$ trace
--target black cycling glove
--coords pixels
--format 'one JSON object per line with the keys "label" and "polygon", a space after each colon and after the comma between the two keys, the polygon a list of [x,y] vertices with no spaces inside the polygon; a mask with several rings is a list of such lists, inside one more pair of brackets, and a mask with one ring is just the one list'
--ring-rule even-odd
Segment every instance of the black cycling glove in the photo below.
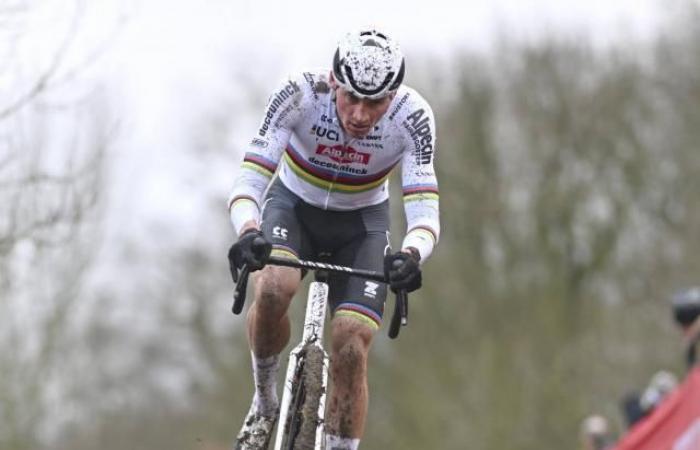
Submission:
{"label": "black cycling glove", "polygon": [[261,230],[253,229],[249,229],[240,236],[237,242],[232,245],[228,253],[229,266],[234,283],[238,281],[238,272],[246,265],[251,272],[262,269],[266,264],[272,249],[272,245],[264,236]]}
{"label": "black cycling glove", "polygon": [[411,292],[420,288],[422,284],[422,276],[420,266],[420,256],[417,251],[411,251],[411,253],[401,252],[386,255],[384,259],[384,272],[392,291],[403,290],[407,292]]}

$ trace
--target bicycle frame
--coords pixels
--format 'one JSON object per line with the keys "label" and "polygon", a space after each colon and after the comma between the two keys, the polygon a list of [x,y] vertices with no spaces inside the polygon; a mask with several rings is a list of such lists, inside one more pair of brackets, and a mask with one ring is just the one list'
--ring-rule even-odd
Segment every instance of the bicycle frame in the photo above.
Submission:
{"label": "bicycle frame", "polygon": [[[328,380],[329,358],[322,345],[328,294],[328,284],[321,281],[314,281],[310,283],[302,338],[300,343],[290,352],[288,367],[284,384],[280,412],[279,423],[277,430],[274,450],[282,450],[284,435],[288,427],[289,414],[295,378],[298,372],[303,352],[309,344],[316,346],[323,352],[322,393],[318,411],[318,418],[324,418],[325,404]],[[313,450],[318,450],[322,449],[323,431],[323,422],[319,420],[316,431],[315,444]]]}

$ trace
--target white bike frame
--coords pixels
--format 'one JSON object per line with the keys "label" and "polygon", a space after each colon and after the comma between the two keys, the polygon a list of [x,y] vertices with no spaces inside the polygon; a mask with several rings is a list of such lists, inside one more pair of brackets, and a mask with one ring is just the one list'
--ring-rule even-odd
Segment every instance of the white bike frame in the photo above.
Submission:
{"label": "white bike frame", "polygon": [[301,362],[300,355],[303,349],[308,345],[317,346],[323,353],[322,393],[319,404],[318,416],[320,420],[318,422],[313,450],[321,450],[323,446],[323,439],[325,406],[328,378],[329,358],[322,345],[328,296],[328,284],[324,282],[314,281],[310,283],[302,339],[300,343],[291,351],[283,391],[279,422],[276,435],[274,450],[281,450],[285,431],[288,427],[290,404],[292,400],[292,392],[295,375],[298,371],[298,366]]}

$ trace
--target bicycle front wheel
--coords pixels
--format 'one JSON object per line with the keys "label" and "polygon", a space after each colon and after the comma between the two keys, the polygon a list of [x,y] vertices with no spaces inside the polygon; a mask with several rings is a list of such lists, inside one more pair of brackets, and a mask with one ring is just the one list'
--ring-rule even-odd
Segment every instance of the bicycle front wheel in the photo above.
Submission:
{"label": "bicycle front wheel", "polygon": [[320,407],[321,401],[324,394],[323,374],[324,368],[324,354],[322,349],[314,345],[307,345],[302,354],[302,363],[299,371],[295,377],[295,386],[292,391],[288,428],[283,446],[283,450],[307,450],[316,448],[316,437],[318,428],[322,422]]}

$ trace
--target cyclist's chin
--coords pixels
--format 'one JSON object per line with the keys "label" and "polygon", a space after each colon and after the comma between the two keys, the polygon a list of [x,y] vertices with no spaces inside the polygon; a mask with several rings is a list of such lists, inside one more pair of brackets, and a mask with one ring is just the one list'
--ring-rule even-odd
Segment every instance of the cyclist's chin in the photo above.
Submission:
{"label": "cyclist's chin", "polygon": [[364,137],[368,135],[372,128],[371,126],[363,127],[356,127],[352,125],[348,124],[347,128],[346,126],[346,131],[351,135],[356,138],[360,138]]}

